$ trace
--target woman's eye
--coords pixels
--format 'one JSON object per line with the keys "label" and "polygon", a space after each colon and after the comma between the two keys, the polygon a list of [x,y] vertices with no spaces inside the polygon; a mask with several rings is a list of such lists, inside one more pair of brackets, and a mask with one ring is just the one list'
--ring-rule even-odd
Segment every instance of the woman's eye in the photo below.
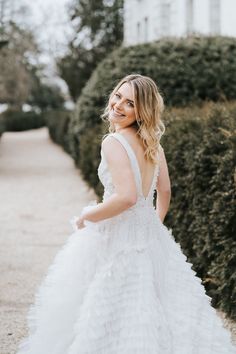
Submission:
{"label": "woman's eye", "polygon": [[118,98],[120,98],[120,95],[117,93],[114,95]]}
{"label": "woman's eye", "polygon": [[132,102],[128,102],[128,106],[133,107],[134,107],[133,103]]}

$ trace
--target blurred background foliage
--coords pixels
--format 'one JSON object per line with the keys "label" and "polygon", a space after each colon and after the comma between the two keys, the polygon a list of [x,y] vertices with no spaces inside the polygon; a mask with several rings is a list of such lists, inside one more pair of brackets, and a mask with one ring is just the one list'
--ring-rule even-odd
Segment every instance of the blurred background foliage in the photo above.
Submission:
{"label": "blurred background foliage", "polygon": [[44,67],[38,62],[37,58],[40,52],[35,39],[33,33],[15,23],[10,21],[4,31],[4,35],[8,42],[0,48],[0,65],[1,69],[0,82],[0,104],[5,104],[7,108],[0,116],[2,131],[17,131],[31,129],[44,125],[42,116],[45,111],[49,110],[62,108],[64,104],[64,98],[58,87],[46,83],[44,73]]}
{"label": "blurred background foliage", "polygon": [[232,318],[236,318],[234,302],[236,298],[235,276],[236,256],[236,242],[235,238],[236,230],[235,208],[236,204],[235,184],[236,180],[235,160],[236,144],[236,102],[221,104],[205,104],[202,108],[194,107],[177,110],[173,108],[165,113],[165,121],[167,133],[163,139],[163,143],[170,172],[172,188],[172,201],[166,220],[167,226],[173,228],[175,237],[182,247],[189,260],[194,264],[194,268],[202,279],[209,295],[213,298],[213,305],[221,308],[229,314]]}
{"label": "blurred background foliage", "polygon": [[83,88],[99,62],[116,47],[122,45],[123,35],[123,0],[103,1],[105,0],[93,0],[91,1],[83,0],[73,2],[70,8],[70,16],[74,31],[74,38],[69,42],[68,49],[68,53],[58,61],[59,72],[68,85],[72,97],[75,102],[79,96]]}

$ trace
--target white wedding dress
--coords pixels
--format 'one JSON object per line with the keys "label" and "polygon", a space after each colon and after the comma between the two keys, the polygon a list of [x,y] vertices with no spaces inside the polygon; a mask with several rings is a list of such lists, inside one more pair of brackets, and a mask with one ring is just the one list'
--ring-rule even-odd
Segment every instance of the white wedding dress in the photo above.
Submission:
{"label": "white wedding dress", "polygon": [[[162,224],[153,205],[154,192],[159,172],[158,166],[147,198],[143,196],[140,169],[134,152],[122,134],[113,132],[112,136],[122,144],[128,154],[135,177],[138,194],[138,200],[136,204],[117,216],[95,223],[86,221],[86,227],[73,233],[57,255],[37,293],[35,303],[30,309],[28,318],[29,336],[21,342],[18,354],[234,354],[236,350],[231,341],[229,332],[224,328],[221,320],[211,305],[211,298],[206,295],[204,288],[180,247],[166,226]],[[101,160],[98,170],[98,176],[104,187],[103,201],[114,193],[114,188],[104,155],[101,150]],[[93,206],[89,205],[84,210]]]}

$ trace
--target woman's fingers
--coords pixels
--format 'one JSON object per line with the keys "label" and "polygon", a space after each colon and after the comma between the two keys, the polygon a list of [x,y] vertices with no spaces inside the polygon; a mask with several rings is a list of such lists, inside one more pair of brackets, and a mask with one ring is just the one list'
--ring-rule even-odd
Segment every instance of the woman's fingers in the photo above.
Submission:
{"label": "woman's fingers", "polygon": [[84,223],[84,219],[81,217],[77,220],[76,224],[78,229],[81,229],[85,227]]}

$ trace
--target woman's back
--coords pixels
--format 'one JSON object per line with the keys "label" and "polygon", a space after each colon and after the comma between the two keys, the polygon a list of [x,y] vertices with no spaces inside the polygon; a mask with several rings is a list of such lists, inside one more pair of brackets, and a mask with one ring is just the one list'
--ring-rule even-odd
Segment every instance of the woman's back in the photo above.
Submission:
{"label": "woman's back", "polygon": [[152,183],[155,171],[156,165],[153,163],[149,161],[148,162],[144,156],[144,153],[145,149],[143,145],[140,137],[139,137],[134,129],[125,129],[125,131],[119,132],[126,140],[129,144],[134,153],[137,160],[138,165],[141,178],[142,182],[142,193],[145,198],[148,196]]}

